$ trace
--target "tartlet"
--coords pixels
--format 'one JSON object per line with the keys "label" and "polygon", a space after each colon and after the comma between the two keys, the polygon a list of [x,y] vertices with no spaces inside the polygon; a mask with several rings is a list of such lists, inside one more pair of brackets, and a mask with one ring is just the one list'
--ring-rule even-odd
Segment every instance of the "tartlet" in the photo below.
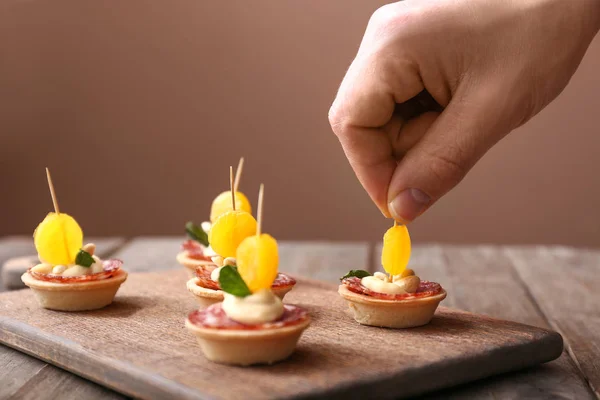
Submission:
{"label": "tartlet", "polygon": [[348,303],[356,321],[363,325],[391,328],[410,328],[424,325],[430,322],[439,304],[446,296],[446,292],[438,283],[423,281],[412,270],[407,268],[411,252],[411,242],[409,233],[406,225],[399,225],[395,220],[393,226],[386,231],[383,237],[383,245],[381,255],[381,261],[383,268],[387,273],[377,272],[373,274],[362,270],[352,270],[342,277],[338,292]]}
{"label": "tartlet", "polygon": [[181,252],[177,254],[176,258],[177,262],[185,267],[191,277],[194,277],[196,268],[206,266],[210,266],[214,267],[216,266],[211,258],[215,255],[207,251],[207,247],[196,241],[190,239],[183,242]]}
{"label": "tartlet", "polygon": [[[194,297],[197,301],[201,309],[216,303],[222,302],[224,298],[224,292],[220,289],[219,282],[211,279],[211,272],[216,268],[216,264],[212,266],[205,266],[197,267],[193,278],[187,281],[186,286],[188,290]],[[287,293],[292,290],[296,283],[295,279],[285,274],[279,273],[276,278],[271,287],[272,292],[282,300]]]}
{"label": "tartlet", "polygon": [[289,357],[294,351],[301,334],[310,325],[310,318],[305,310],[291,305],[285,305],[284,315],[276,321],[261,324],[247,325],[239,323],[228,318],[220,303],[211,306],[204,310],[198,310],[191,313],[185,321],[186,327],[195,335],[202,350],[207,359],[218,363],[245,366],[259,364],[271,364]]}
{"label": "tartlet", "polygon": [[261,232],[263,195],[264,186],[260,185],[257,222],[247,211],[229,210],[217,218],[210,231],[209,241],[220,256],[213,258],[219,269],[197,268],[196,277],[188,282],[188,288],[204,305],[218,300],[222,295],[223,301],[210,305],[205,309],[192,312],[185,321],[186,327],[195,335],[206,358],[214,362],[244,366],[256,364],[271,364],[287,358],[292,354],[301,335],[311,322],[308,313],[298,306],[284,305],[281,298],[294,286],[296,280],[278,273],[279,258],[277,241],[271,236]]}
{"label": "tartlet", "polygon": [[39,274],[29,270],[23,274],[21,278],[25,285],[31,288],[39,304],[44,308],[62,311],[82,311],[99,309],[111,304],[120,286],[127,278],[128,273],[121,268],[122,262],[118,260],[104,260],[105,272],[89,275],[67,277],[49,274]]}
{"label": "tartlet", "polygon": [[374,292],[363,286],[357,277],[344,278],[337,292],[347,301],[355,320],[360,324],[365,325],[392,328],[407,328],[416,327],[428,324],[431,320],[439,304],[447,295],[446,291],[438,284],[434,282],[422,281],[415,293],[410,293],[393,295]]}
{"label": "tartlet", "polygon": [[121,269],[123,263],[119,260],[102,260],[94,254],[97,247],[91,242],[83,246],[83,231],[75,219],[68,214],[60,212],[56,195],[49,171],[46,167],[46,174],[54,208],[35,229],[33,239],[40,263],[28,269],[21,277],[24,284],[31,288],[40,306],[44,308],[63,311],[74,311],[95,310],[109,305],[113,300],[120,286],[127,279],[127,273]]}

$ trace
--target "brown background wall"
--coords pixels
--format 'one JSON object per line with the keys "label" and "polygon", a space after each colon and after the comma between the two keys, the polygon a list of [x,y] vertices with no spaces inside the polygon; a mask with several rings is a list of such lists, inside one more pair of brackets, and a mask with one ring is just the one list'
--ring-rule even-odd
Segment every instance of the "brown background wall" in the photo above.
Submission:
{"label": "brown background wall", "polygon": [[[357,47],[368,17],[383,1],[350,0],[256,1],[171,1],[5,0],[0,5],[0,234],[29,233],[51,208],[43,167],[51,166],[62,209],[76,217],[88,235],[180,234],[186,219],[204,220],[213,197],[228,186],[228,167],[244,154],[247,162],[241,187],[254,203],[259,182],[266,183],[266,229],[281,239],[379,239],[388,223],[371,203],[352,173],[327,122],[327,111],[339,83]],[[500,143],[478,165],[463,183],[411,227],[414,241],[529,243],[561,243],[588,246],[600,246],[600,198],[597,119],[600,90],[600,43],[597,39],[567,91],[538,117]]]}

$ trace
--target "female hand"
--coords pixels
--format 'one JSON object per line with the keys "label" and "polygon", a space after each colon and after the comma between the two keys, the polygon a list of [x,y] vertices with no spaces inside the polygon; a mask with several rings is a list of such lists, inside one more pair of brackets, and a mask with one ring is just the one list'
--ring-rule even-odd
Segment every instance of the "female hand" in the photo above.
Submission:
{"label": "female hand", "polygon": [[330,122],[356,175],[372,199],[384,214],[405,223],[413,220],[456,185],[487,150],[512,130],[528,121],[556,97],[567,84],[600,26],[600,0],[500,0],[492,1],[470,0],[406,0],[381,7],[371,17],[357,55],[346,74],[329,114]]}

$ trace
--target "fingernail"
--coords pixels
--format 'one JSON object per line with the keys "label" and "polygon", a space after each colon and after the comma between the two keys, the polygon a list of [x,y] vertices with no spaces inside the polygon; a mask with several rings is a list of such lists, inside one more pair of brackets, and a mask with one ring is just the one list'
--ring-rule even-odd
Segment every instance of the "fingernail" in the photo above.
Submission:
{"label": "fingernail", "polygon": [[390,211],[394,219],[405,222],[410,222],[420,215],[427,207],[431,203],[431,198],[427,194],[420,190],[415,188],[409,188],[398,194],[389,204]]}

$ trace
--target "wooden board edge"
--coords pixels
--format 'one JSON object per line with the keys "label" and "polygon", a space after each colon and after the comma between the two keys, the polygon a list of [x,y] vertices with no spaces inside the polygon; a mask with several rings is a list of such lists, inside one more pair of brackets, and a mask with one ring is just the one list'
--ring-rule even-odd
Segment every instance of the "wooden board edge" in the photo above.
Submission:
{"label": "wooden board edge", "polygon": [[[202,399],[207,398],[195,390],[129,363],[115,361],[111,358],[99,355],[72,341],[53,335],[49,335],[38,329],[17,320],[0,316],[0,342],[18,350],[86,378],[124,394],[141,398],[165,398]],[[370,380],[360,380],[333,388],[326,388],[309,393],[299,393],[292,398],[344,398],[361,395],[365,398],[376,394],[378,398],[396,398],[421,394],[428,392],[451,387],[494,375],[518,370],[553,360],[559,357],[563,349],[563,339],[559,333],[546,329],[513,322],[517,325],[531,328],[530,332],[532,336],[530,341],[516,343],[508,349],[496,350],[493,356],[497,358],[489,368],[483,369],[476,367],[483,356],[472,356],[463,366],[450,359],[444,364],[429,369],[427,381],[417,379],[419,370],[405,372],[381,377],[376,386],[370,385],[369,389],[362,387]],[[317,286],[329,290],[336,290],[338,285],[299,277],[298,282]],[[488,316],[450,309],[453,311],[489,320],[502,321]],[[133,388],[122,387],[123,379],[131,379],[130,383],[136,382]],[[75,347],[85,355],[74,354]],[[543,352],[549,352],[545,359],[539,356]],[[54,349],[49,354],[44,348]],[[452,373],[443,372],[448,368]],[[96,377],[103,377],[102,381]],[[433,380],[436,384],[431,386]]]}
{"label": "wooden board edge", "polygon": [[[134,365],[97,354],[76,343],[58,336],[48,334],[39,329],[10,318],[0,316],[0,343],[85,378],[123,394],[143,399],[172,399],[207,400],[212,398],[201,394],[193,389],[170,380],[160,375],[142,369]],[[129,386],[122,383],[124,378],[129,379]],[[80,353],[75,354],[73,348],[77,348]],[[53,349],[50,353],[46,349]]]}
{"label": "wooden board edge", "polygon": [[[383,377],[375,386],[369,377],[349,384],[330,389],[294,396],[294,400],[322,398],[345,400],[349,398],[363,398],[396,399],[408,398],[445,389],[497,375],[521,370],[555,360],[562,354],[564,345],[562,336],[557,332],[537,328],[540,333],[533,342],[521,343],[510,347],[495,350],[492,357],[494,361],[489,369],[481,369],[481,358],[490,357],[481,355],[472,357],[464,361],[450,360],[430,368],[427,378],[422,378],[422,372],[417,368]],[[539,357],[544,352],[548,352],[546,357]],[[401,393],[397,390],[402,387]]]}
{"label": "wooden board edge", "polygon": [[[5,317],[0,317],[0,342],[13,348],[124,394],[144,399],[204,399],[208,398],[195,390],[133,365],[93,353],[77,343],[44,332],[19,321]],[[300,393],[293,397],[299,399],[319,398],[346,399],[352,397],[403,398],[450,387],[499,374],[518,370],[554,360],[559,357],[563,350],[563,339],[559,333],[537,328],[537,332],[529,343],[518,343],[511,347],[495,350],[490,368],[484,369],[480,368],[482,354],[459,362],[451,359],[428,370],[427,379],[419,378],[421,371],[416,369],[384,377],[374,386],[365,380],[359,380],[346,385],[304,394]],[[132,385],[128,387],[122,384],[124,378]],[[80,353],[75,356],[73,348],[77,348]],[[47,353],[46,349],[50,348],[54,350]],[[546,353],[545,357],[539,356]]]}

